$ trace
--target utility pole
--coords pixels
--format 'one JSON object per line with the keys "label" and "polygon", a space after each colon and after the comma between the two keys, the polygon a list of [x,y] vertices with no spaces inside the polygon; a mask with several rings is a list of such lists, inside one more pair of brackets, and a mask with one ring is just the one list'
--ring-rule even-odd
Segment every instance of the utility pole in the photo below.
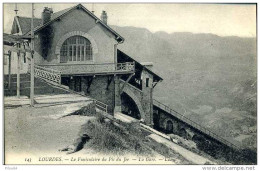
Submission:
{"label": "utility pole", "polygon": [[14,9],[15,13],[16,17],[18,12],[19,11],[17,7],[17,3],[15,3],[15,11]]}
{"label": "utility pole", "polygon": [[8,51],[9,62],[8,65],[8,89],[11,90],[11,58],[12,52],[10,51]]}
{"label": "utility pole", "polygon": [[30,88],[30,104],[32,108],[34,105],[34,22],[33,24],[34,20],[34,5],[32,2],[32,11],[31,26],[31,69],[30,67],[31,73],[30,71],[31,75]]}
{"label": "utility pole", "polygon": [[[20,64],[21,66],[20,59],[20,51],[18,51],[17,54],[17,97],[20,98]],[[20,49],[20,43],[19,43],[16,45],[18,49],[19,47]]]}

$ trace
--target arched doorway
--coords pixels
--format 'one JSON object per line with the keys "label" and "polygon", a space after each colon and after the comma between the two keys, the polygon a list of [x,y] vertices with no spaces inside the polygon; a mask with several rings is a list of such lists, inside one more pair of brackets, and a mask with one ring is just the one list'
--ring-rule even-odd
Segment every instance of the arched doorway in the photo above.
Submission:
{"label": "arched doorway", "polygon": [[141,115],[139,110],[136,104],[132,98],[127,94],[124,91],[121,95],[121,103],[122,113],[126,114],[126,115],[130,116],[139,120],[141,119]]}
{"label": "arched doorway", "polygon": [[173,122],[170,120],[169,119],[166,123],[166,132],[169,133],[173,133]]}
{"label": "arched doorway", "polygon": [[183,128],[181,128],[179,132],[179,135],[184,138],[187,139],[187,131]]}

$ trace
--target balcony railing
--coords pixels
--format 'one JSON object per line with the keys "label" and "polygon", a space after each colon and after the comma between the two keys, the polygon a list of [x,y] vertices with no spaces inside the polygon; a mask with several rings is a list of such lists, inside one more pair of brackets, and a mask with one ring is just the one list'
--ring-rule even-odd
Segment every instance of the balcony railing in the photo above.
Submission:
{"label": "balcony railing", "polygon": [[60,71],[62,75],[80,74],[84,74],[107,73],[125,73],[134,72],[135,68],[135,63],[133,62],[127,62],[125,63],[120,63],[114,64],[116,63],[98,64],[67,64],[69,63],[63,64],[46,64],[44,65],[38,64],[39,66],[47,68],[50,68],[54,70]]}

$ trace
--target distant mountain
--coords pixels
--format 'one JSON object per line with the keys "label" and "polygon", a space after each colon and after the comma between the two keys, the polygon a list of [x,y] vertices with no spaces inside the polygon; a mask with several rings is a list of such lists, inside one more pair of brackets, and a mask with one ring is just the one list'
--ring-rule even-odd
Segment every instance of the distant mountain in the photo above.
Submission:
{"label": "distant mountain", "polygon": [[144,28],[111,26],[111,27],[125,38],[125,42],[121,45],[119,45],[119,49],[138,60],[144,62],[150,61],[154,63],[153,70],[165,80],[156,86],[154,94],[155,98],[170,106],[176,110],[186,115],[195,121],[200,123],[214,131],[236,141],[248,143],[251,138],[250,143],[252,148],[256,147],[256,110],[256,72],[257,68],[256,61],[256,38],[244,38],[233,36],[223,37],[212,34],[195,34],[187,32],[180,32],[169,34],[165,32],[159,32],[153,33]]}

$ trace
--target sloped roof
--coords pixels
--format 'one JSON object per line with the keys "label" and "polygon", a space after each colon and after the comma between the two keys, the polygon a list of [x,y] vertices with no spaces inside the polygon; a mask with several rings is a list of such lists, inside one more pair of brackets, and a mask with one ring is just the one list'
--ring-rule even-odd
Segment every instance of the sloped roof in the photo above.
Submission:
{"label": "sloped roof", "polygon": [[[30,31],[31,29],[31,18],[27,17],[25,17],[17,16],[17,19],[21,28],[22,34],[24,34]],[[34,18],[34,22],[32,23],[34,23],[34,27],[36,27],[40,25],[41,25],[42,21],[42,20],[38,18]]]}
{"label": "sloped roof", "polygon": [[51,19],[52,20],[54,20],[63,15],[75,7],[71,7],[66,9],[65,9],[52,14]]}
{"label": "sloped roof", "polygon": [[[34,31],[37,32],[44,28],[50,24],[57,20],[65,15],[69,14],[72,10],[79,8],[83,9],[83,10],[96,20],[97,23],[99,23],[113,34],[115,35],[117,41],[119,42],[123,42],[124,40],[124,38],[115,31],[96,16],[82,5],[80,4],[77,5],[70,8],[65,9],[61,11],[55,12],[57,13],[52,14],[51,19],[50,21],[43,25],[41,23],[41,19],[37,18],[34,18]],[[31,26],[31,18],[25,17],[18,17],[19,19],[19,21],[18,21],[21,27],[22,33],[22,34],[26,34],[28,35],[30,34]]]}
{"label": "sloped roof", "polygon": [[162,81],[164,79],[161,77],[149,68],[148,68],[145,66],[140,63],[142,62],[139,62],[135,59],[132,57],[131,57],[122,51],[123,50],[117,49],[118,53],[119,53],[120,57],[122,57],[126,59],[127,57],[128,61],[130,58],[130,60],[135,62],[136,64],[137,65],[138,65],[146,70],[151,74],[154,76],[154,80],[158,81]]}
{"label": "sloped roof", "polygon": [[3,33],[3,44],[6,45],[13,45],[20,42],[25,41],[28,39],[30,39],[30,37],[25,36],[13,35],[11,34]]}

